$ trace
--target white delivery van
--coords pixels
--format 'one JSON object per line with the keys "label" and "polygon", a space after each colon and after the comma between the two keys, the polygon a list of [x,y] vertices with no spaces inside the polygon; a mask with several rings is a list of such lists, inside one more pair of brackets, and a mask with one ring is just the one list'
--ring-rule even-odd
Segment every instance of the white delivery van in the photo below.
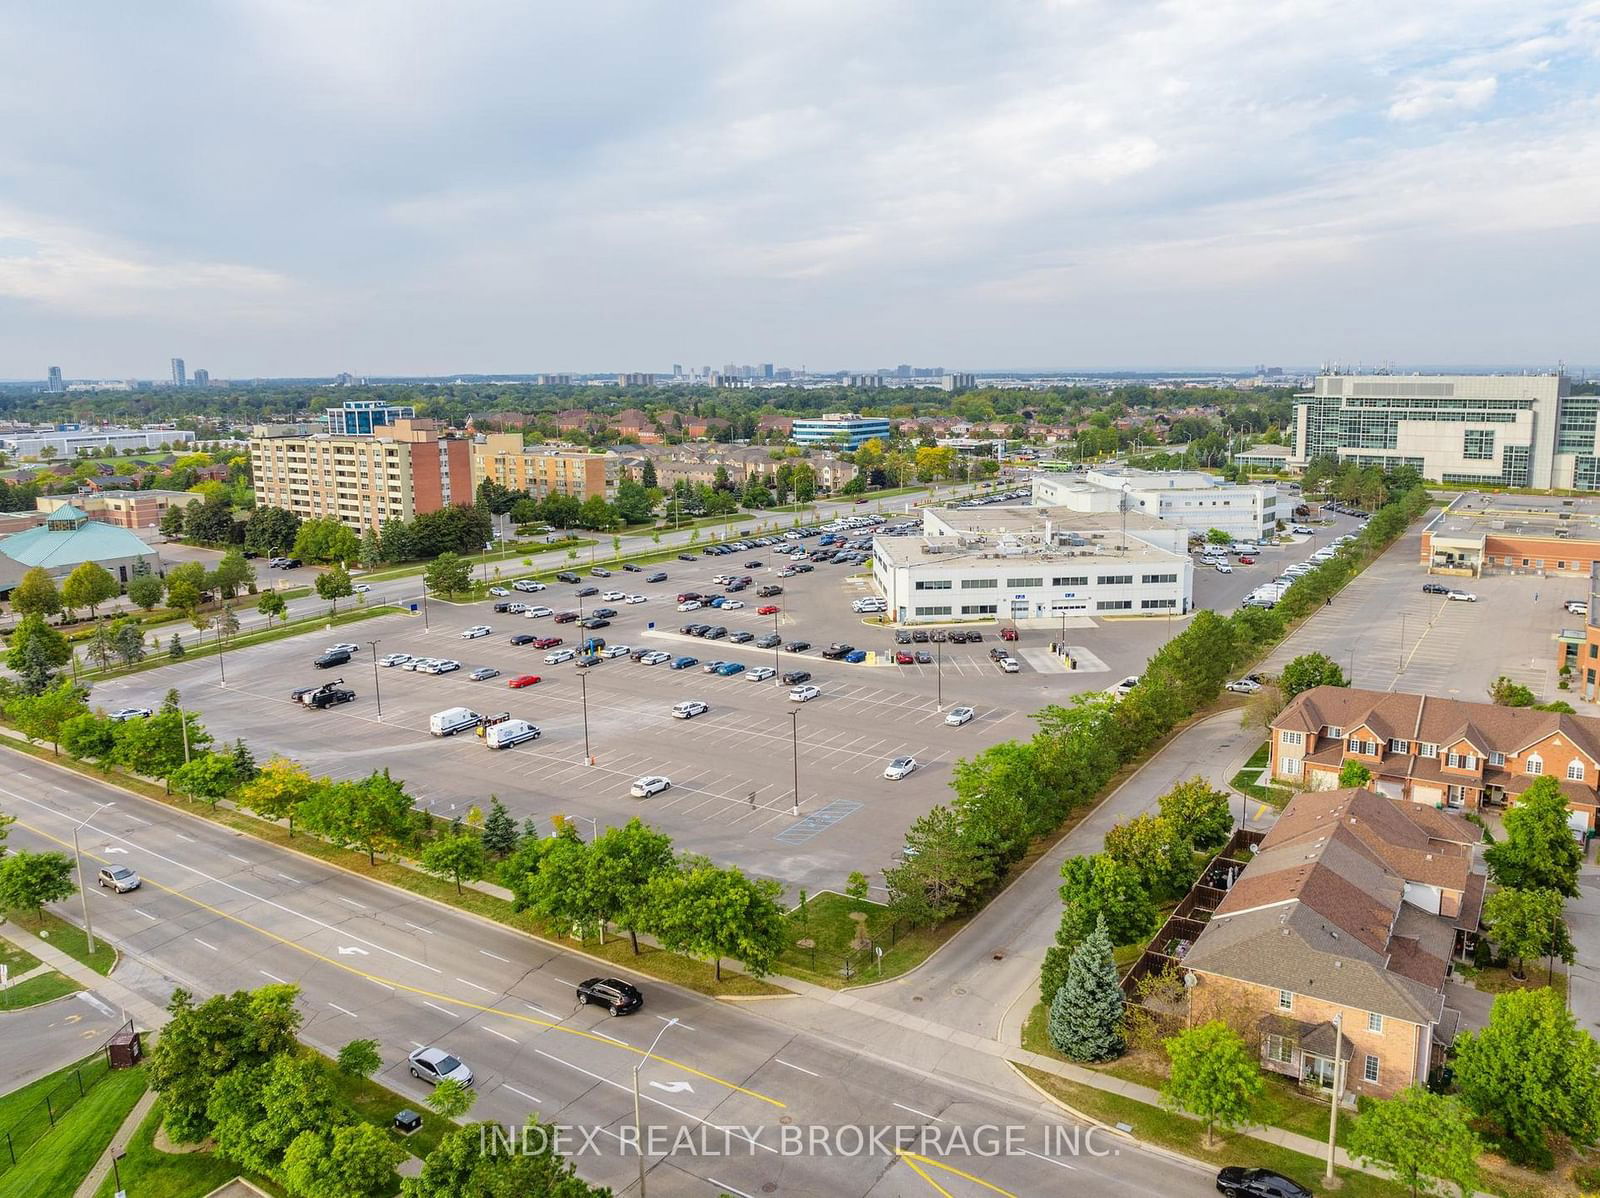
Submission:
{"label": "white delivery van", "polygon": [[541,734],[541,729],[525,720],[517,719],[510,719],[494,725],[487,729],[484,736],[485,744],[491,749],[505,749],[526,740],[537,739]]}
{"label": "white delivery van", "polygon": [[431,735],[438,737],[449,736],[470,729],[475,729],[480,718],[479,713],[464,707],[455,707],[430,715],[429,727]]}

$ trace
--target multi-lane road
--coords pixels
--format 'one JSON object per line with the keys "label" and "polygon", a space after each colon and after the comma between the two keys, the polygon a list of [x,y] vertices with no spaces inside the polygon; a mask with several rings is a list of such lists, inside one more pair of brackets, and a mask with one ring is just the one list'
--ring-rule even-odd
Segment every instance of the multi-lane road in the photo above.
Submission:
{"label": "multi-lane road", "polygon": [[22,849],[68,848],[79,821],[87,868],[106,861],[134,866],[146,880],[143,890],[119,896],[92,888],[89,898],[97,931],[148,968],[138,986],[161,1003],[175,984],[201,995],[281,981],[300,986],[306,1040],[327,1052],[358,1036],[381,1042],[384,1083],[420,1103],[424,1090],[405,1072],[405,1055],[418,1045],[443,1045],[473,1066],[480,1098],[473,1116],[517,1124],[531,1112],[569,1128],[581,1174],[623,1192],[637,1191],[631,1078],[639,1065],[649,1188],[661,1194],[950,1195],[1061,1193],[1196,1195],[1210,1190],[1210,1178],[1120,1143],[1090,1141],[1070,1152],[1076,1130],[998,1068],[990,1085],[934,1068],[949,1046],[940,1037],[904,1031],[893,1039],[896,1060],[881,1055],[887,1040],[793,1030],[775,1005],[804,999],[725,1004],[638,977],[647,1005],[631,1018],[615,1019],[575,1002],[574,986],[598,968],[582,957],[36,761],[8,754],[0,805],[18,817],[11,844]]}

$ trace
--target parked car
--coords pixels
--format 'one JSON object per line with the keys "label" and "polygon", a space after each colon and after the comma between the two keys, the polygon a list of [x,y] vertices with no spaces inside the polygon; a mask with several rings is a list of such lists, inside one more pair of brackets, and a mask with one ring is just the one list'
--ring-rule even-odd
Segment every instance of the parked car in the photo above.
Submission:
{"label": "parked car", "polygon": [[496,668],[492,667],[480,667],[472,671],[469,675],[469,680],[480,681],[487,680],[500,675],[500,671]]}
{"label": "parked car", "polygon": [[1140,680],[1140,676],[1128,676],[1107,691],[1110,696],[1116,698],[1126,697],[1138,684]]}
{"label": "parked car", "polygon": [[776,671],[771,667],[762,666],[751,669],[747,672],[747,678],[752,681],[763,682],[772,678],[776,675]]}
{"label": "parked car", "polygon": [[390,668],[397,666],[402,666],[411,660],[411,656],[404,653],[390,653],[378,659],[378,664],[383,667]]}
{"label": "parked car", "polygon": [[1312,1198],[1312,1191],[1284,1176],[1264,1169],[1229,1166],[1220,1170],[1216,1179],[1216,1187],[1219,1193],[1240,1198]]}
{"label": "parked car", "polygon": [[1261,684],[1251,679],[1239,679],[1227,683],[1225,689],[1231,692],[1245,694],[1257,694],[1261,689]]}
{"label": "parked car", "polygon": [[353,657],[349,651],[340,650],[326,652],[313,660],[313,666],[320,669],[331,668],[349,663]]}
{"label": "parked car", "polygon": [[846,643],[834,642],[821,652],[821,656],[827,660],[838,660],[854,650],[854,646]]}
{"label": "parked car", "polygon": [[796,670],[784,673],[781,677],[782,684],[791,687],[810,681],[812,676],[810,671]]}
{"label": "parked car", "polygon": [[570,571],[557,572],[556,578],[563,582],[575,584],[581,582],[581,577],[577,573]]}
{"label": "parked car", "polygon": [[925,650],[918,650],[913,654],[917,663],[922,665],[933,664],[934,658],[932,654]]}
{"label": "parked car", "polygon": [[792,688],[788,696],[791,701],[804,703],[820,696],[820,689],[812,684],[803,684]]}
{"label": "parked car", "polygon": [[975,709],[969,706],[959,706],[952,709],[946,716],[944,721],[947,726],[958,727],[972,720],[975,716]]}
{"label": "parked car", "polygon": [[554,614],[552,618],[554,623],[559,624],[564,624],[574,622],[580,618],[578,613],[574,611],[563,611]]}
{"label": "parked car", "polygon": [[525,608],[523,613],[524,617],[529,619],[550,617],[556,614],[554,610],[547,606],[536,605]]}
{"label": "parked car", "polygon": [[1000,630],[1000,636],[1003,641],[1012,642],[1019,640],[1018,630],[1013,627],[1005,627]]}
{"label": "parked car", "polygon": [[408,1058],[409,1070],[412,1076],[435,1085],[444,1080],[453,1080],[468,1088],[474,1084],[474,1078],[470,1069],[456,1057],[437,1047],[424,1047],[413,1051]]}
{"label": "parked car", "polygon": [[698,659],[692,656],[681,656],[670,662],[670,669],[675,670],[681,670],[691,668],[698,663]]}
{"label": "parked car", "polygon": [[755,646],[762,649],[775,647],[781,643],[781,636],[776,633],[767,633],[755,640]]}
{"label": "parked car", "polygon": [[97,872],[97,886],[111,889],[117,893],[123,893],[140,888],[141,880],[137,872],[126,866],[117,865],[103,867]]}
{"label": "parked car", "polygon": [[524,579],[515,581],[512,585],[515,590],[527,593],[533,593],[546,589],[546,584],[537,580]]}
{"label": "parked car", "polygon": [[999,667],[1003,672],[1010,673],[1016,673],[1020,671],[1020,663],[1015,659],[1008,655],[1000,658],[997,663]]}
{"label": "parked car", "polygon": [[632,563],[625,563],[620,567],[624,572],[637,573],[642,571],[642,567],[639,566]]}
{"label": "parked car", "polygon": [[709,706],[701,700],[685,700],[675,704],[671,710],[672,718],[688,720],[698,715],[709,712]]}
{"label": "parked car", "polygon": [[522,674],[508,679],[508,687],[512,689],[520,689],[537,684],[541,681],[541,676],[532,674]]}
{"label": "parked car", "polygon": [[914,664],[914,654],[910,651],[903,650],[895,652],[894,659],[895,663],[899,665],[909,665]]}
{"label": "parked car", "polygon": [[745,630],[741,630],[730,633],[728,639],[733,643],[748,643],[754,639],[754,634]]}
{"label": "parked car", "polygon": [[848,663],[857,664],[865,661],[867,655],[865,650],[855,649],[845,655],[842,660]]}
{"label": "parked car", "polygon": [[667,581],[668,577],[667,573],[660,571],[649,574],[645,580],[648,583],[657,583]]}
{"label": "parked car", "polygon": [[901,780],[907,776],[916,769],[918,764],[914,757],[903,756],[892,759],[883,772],[883,777],[888,780]]}
{"label": "parked car", "polygon": [[147,718],[152,716],[152,710],[144,707],[127,707],[111,712],[108,718],[113,722],[123,722],[135,718]]}
{"label": "parked car", "polygon": [[639,659],[642,664],[649,665],[655,665],[670,661],[672,659],[671,654],[663,651],[656,650],[648,652]]}
{"label": "parked car", "polygon": [[784,646],[784,651],[792,653],[802,653],[808,651],[811,647],[810,641],[796,640],[790,642]]}
{"label": "parked car", "polygon": [[742,663],[736,662],[724,662],[719,664],[715,672],[720,676],[725,677],[730,677],[744,671],[745,667]]}
{"label": "parked car", "polygon": [[1586,616],[1588,613],[1588,605],[1587,601],[1579,600],[1568,600],[1564,605],[1566,612],[1570,614]]}
{"label": "parked car", "polygon": [[1450,590],[1446,596],[1447,601],[1468,602],[1476,602],[1477,598],[1474,593],[1458,590]]}
{"label": "parked car", "polygon": [[606,1006],[611,1016],[619,1016],[636,1012],[643,1004],[643,995],[637,988],[627,982],[612,978],[589,978],[576,987],[578,1003],[586,1005],[591,1003]]}
{"label": "parked car", "polygon": [[466,629],[459,635],[463,639],[475,639],[488,636],[492,633],[492,627],[485,625],[478,625]]}
{"label": "parked car", "polygon": [[487,593],[492,596],[499,597],[507,597],[511,593],[508,589],[497,586],[489,588]]}
{"label": "parked car", "polygon": [[612,572],[604,567],[596,566],[590,570],[591,575],[598,577],[608,577],[612,576]]}
{"label": "parked car", "polygon": [[544,659],[546,665],[557,665],[572,661],[577,657],[575,650],[563,648],[547,654]]}
{"label": "parked car", "polygon": [[599,588],[594,586],[582,586],[577,589],[575,593],[576,597],[583,598],[591,597],[599,594]]}
{"label": "parked car", "polygon": [[671,785],[671,780],[663,776],[646,775],[636,779],[630,789],[631,796],[635,798],[646,798],[669,789]]}

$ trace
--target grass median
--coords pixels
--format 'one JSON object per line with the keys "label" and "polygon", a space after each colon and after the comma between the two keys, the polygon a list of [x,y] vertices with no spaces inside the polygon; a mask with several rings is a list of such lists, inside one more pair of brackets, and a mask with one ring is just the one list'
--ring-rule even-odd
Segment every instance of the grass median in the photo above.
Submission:
{"label": "grass median", "polygon": [[[166,1153],[155,1147],[154,1137],[164,1115],[159,1101],[141,1123],[128,1144],[126,1154],[117,1164],[125,1193],[138,1198],[201,1198],[242,1174],[272,1195],[283,1192],[209,1152]],[[96,1198],[113,1198],[116,1191],[116,1179],[108,1176],[96,1192]]]}
{"label": "grass median", "polygon": [[102,938],[96,937],[94,953],[90,952],[86,935],[82,929],[51,912],[7,910],[3,913],[14,929],[50,945],[104,976],[109,974],[117,961],[116,949]]}

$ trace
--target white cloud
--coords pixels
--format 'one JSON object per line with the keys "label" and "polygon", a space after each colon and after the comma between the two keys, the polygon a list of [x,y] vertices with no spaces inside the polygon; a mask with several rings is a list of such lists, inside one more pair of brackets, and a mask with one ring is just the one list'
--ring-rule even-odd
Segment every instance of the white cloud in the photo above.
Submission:
{"label": "white cloud", "polygon": [[1492,75],[1466,80],[1416,80],[1407,85],[1390,105],[1388,111],[1390,118],[1400,121],[1416,121],[1442,113],[1458,111],[1474,111],[1485,107],[1493,100],[1498,89],[1498,79]]}

